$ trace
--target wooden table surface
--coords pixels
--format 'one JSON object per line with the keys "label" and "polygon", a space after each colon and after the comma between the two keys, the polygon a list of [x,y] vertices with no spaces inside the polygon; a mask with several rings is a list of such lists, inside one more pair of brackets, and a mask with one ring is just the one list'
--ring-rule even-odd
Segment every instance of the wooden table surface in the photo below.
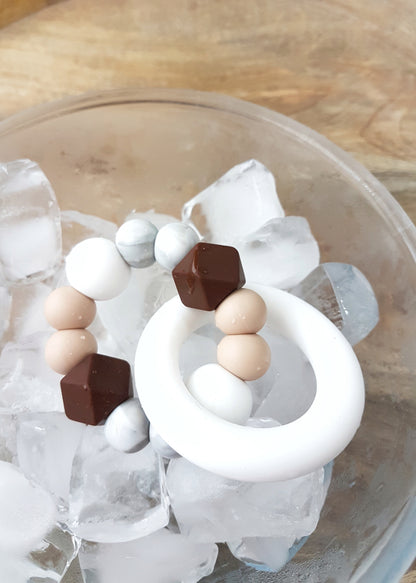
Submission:
{"label": "wooden table surface", "polygon": [[[393,194],[416,222],[416,3],[412,0],[288,0],[67,0],[0,0],[0,119],[30,106],[65,96],[92,90],[120,87],[178,87],[220,92],[254,102],[290,116],[324,134],[367,166]],[[416,583],[415,563],[401,583]]]}

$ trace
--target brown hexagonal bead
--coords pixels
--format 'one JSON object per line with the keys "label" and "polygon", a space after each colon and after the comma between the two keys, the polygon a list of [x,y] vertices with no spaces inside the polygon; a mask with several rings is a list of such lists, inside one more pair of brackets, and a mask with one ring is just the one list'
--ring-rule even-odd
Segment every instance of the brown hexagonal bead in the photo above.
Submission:
{"label": "brown hexagonal bead", "polygon": [[115,408],[131,396],[131,376],[129,363],[123,360],[95,353],[87,356],[66,375],[61,379],[61,388],[65,412],[69,419],[90,425],[97,425],[106,419]]}
{"label": "brown hexagonal bead", "polygon": [[233,247],[201,242],[194,246],[191,250],[171,272],[180,297],[183,304],[188,307],[209,311],[214,310],[229,294],[243,286],[245,282],[245,278],[238,251]]}

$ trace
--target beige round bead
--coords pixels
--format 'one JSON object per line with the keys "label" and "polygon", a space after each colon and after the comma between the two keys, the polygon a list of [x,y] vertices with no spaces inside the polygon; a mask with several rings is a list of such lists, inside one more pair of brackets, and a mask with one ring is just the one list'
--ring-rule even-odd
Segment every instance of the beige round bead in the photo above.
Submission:
{"label": "beige round bead", "polygon": [[269,346],[262,337],[256,334],[242,334],[238,335],[226,335],[217,346],[217,357],[218,363],[231,373],[244,380],[254,380],[262,376],[268,370],[270,363],[271,355]]}
{"label": "beige round bead", "polygon": [[58,288],[49,294],[45,302],[44,311],[46,319],[51,326],[59,330],[85,328],[91,324],[94,319],[96,312],[96,305],[94,301],[73,288],[68,286]]}
{"label": "beige round bead", "polygon": [[68,330],[61,330],[53,334],[48,340],[45,347],[45,359],[49,366],[55,371],[60,374],[65,375],[86,356],[97,351],[97,343],[95,337],[88,331],[84,329],[72,329]]}
{"label": "beige round bead", "polygon": [[264,301],[261,296],[252,290],[243,288],[231,293],[217,308],[215,312],[215,323],[218,328],[226,334],[252,334],[258,332],[265,324],[267,317],[267,309]]}

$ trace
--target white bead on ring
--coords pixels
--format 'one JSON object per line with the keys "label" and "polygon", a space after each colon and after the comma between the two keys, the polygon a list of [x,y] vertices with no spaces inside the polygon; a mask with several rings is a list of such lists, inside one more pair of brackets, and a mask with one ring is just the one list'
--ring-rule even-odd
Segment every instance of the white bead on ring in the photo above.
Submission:
{"label": "white bead on ring", "polygon": [[181,376],[178,362],[181,345],[192,332],[213,319],[213,313],[184,307],[178,296],[164,304],[149,321],[139,341],[135,361],[135,371],[137,390],[144,410],[154,428],[172,448],[193,463],[207,470],[231,479],[256,482],[285,480],[304,475],[324,465],[337,456],[350,442],[359,426],[364,408],[364,381],[359,363],[349,343],[335,326],[317,310],[302,300],[284,291],[259,285],[247,285],[263,297],[268,309],[268,324],[279,333],[296,343],[310,361],[316,377],[316,396],[310,408],[299,418],[289,424],[268,428],[258,428],[237,425],[221,419],[199,404],[188,391]]}

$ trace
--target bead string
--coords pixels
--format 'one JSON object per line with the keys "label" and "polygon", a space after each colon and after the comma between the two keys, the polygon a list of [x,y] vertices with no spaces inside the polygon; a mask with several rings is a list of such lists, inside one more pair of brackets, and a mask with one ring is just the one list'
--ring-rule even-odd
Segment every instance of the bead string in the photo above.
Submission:
{"label": "bead string", "polygon": [[[215,324],[225,335],[218,345],[217,362],[203,366],[193,372],[187,382],[188,389],[197,401],[220,417],[235,423],[246,424],[253,406],[251,392],[245,381],[257,379],[266,372],[270,364],[270,349],[258,332],[266,322],[267,312],[263,299],[254,291],[244,288],[245,278],[237,250],[231,247],[200,242],[197,233],[189,226],[181,222],[168,224],[159,230],[149,221],[139,218],[126,221],[117,231],[115,242],[102,238],[87,239],[77,244],[68,255],[66,261],[66,275],[70,285],[56,289],[48,297],[45,304],[45,315],[49,324],[57,330],[49,339],[45,348],[45,358],[51,368],[64,376],[61,385],[65,413],[72,420],[93,425],[105,422],[105,433],[110,445],[124,452],[140,451],[150,440],[155,450],[168,458],[177,454],[152,430],[137,398],[132,398],[130,367],[126,361],[97,353],[97,341],[87,329],[96,315],[96,301],[114,298],[128,286],[131,269],[148,267],[156,261],[164,268],[171,271],[181,301],[187,307],[210,311],[215,310]],[[221,386],[220,397],[212,387]]]}

